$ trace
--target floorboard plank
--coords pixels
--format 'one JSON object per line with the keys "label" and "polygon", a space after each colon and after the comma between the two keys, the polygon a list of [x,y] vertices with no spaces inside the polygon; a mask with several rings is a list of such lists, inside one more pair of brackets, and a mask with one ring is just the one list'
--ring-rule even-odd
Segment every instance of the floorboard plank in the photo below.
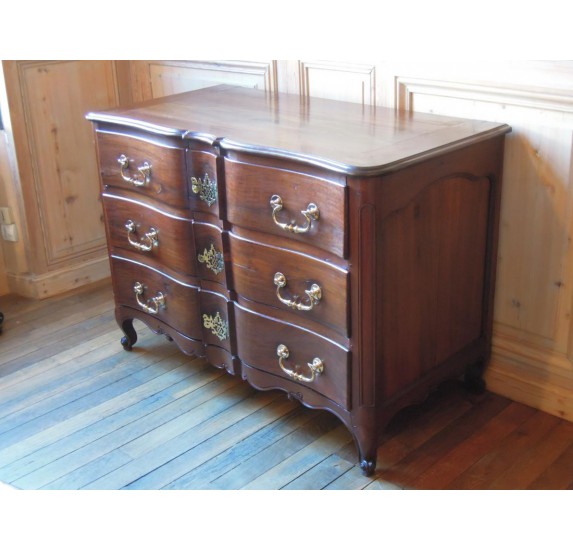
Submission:
{"label": "floorboard plank", "polygon": [[[187,400],[176,401],[182,388],[188,391],[185,395],[191,394],[190,388],[197,389],[217,379],[217,374],[205,366],[199,369],[195,364],[194,369],[190,370],[189,377],[185,378],[171,386],[150,395],[131,405],[107,416],[102,417],[87,429],[79,430],[62,437],[19,460],[0,469],[0,475],[3,479],[14,480],[86,446],[98,440],[97,446],[100,451],[105,444],[103,438],[130,425],[129,429],[133,431],[136,422],[145,418],[146,427],[153,426],[153,422],[161,423],[168,414],[178,414],[184,407]],[[162,418],[156,419],[153,413],[161,408]],[[125,433],[123,441],[127,440]]]}
{"label": "floorboard plank", "polygon": [[[197,475],[197,470],[204,471],[211,459],[226,453],[232,446],[242,441],[260,430],[274,419],[279,418],[292,412],[295,404],[287,400],[284,395],[268,395],[261,406],[239,418],[227,425],[220,431],[205,439],[195,446],[145,477],[128,486],[130,489],[153,488],[176,489],[196,489],[208,487],[207,482]],[[256,397],[249,400],[254,406]]]}
{"label": "floorboard plank", "polygon": [[560,419],[542,412],[536,411],[530,418],[504,440],[502,444],[480,459],[472,466],[446,486],[449,489],[461,490],[474,489],[485,489],[489,483],[500,476],[515,463],[520,461],[522,456],[529,448],[533,447],[550,431],[558,424]]}
{"label": "floorboard plank", "polygon": [[498,490],[507,490],[517,486],[522,487],[527,487],[545,471],[570,445],[573,435],[573,424],[562,420],[532,448],[530,448],[521,456],[519,461],[517,461],[500,476],[492,482],[488,483],[487,488]]}
{"label": "floorboard plank", "polygon": [[440,460],[449,452],[467,438],[471,433],[480,428],[509,405],[509,400],[492,394],[486,394],[483,399],[459,418],[459,422],[450,424],[422,445],[416,448],[403,459],[390,468],[382,467],[377,473],[377,477],[381,479],[405,488],[416,488],[414,482],[417,477]]}
{"label": "floorboard plank", "polygon": [[[77,489],[89,483],[88,481],[76,485],[71,482],[69,474],[74,471],[73,480],[82,480],[77,470],[81,470],[87,480],[95,480],[104,475],[93,477],[94,462],[97,469],[101,471],[101,457],[114,452],[125,444],[172,420],[177,417],[234,387],[237,382],[220,376],[213,378],[216,373],[206,370],[152,395],[104,419],[89,429],[96,437],[87,442],[82,431],[65,441],[68,453],[60,453],[61,457],[47,466],[42,473],[42,488]],[[195,391],[189,392],[178,398],[174,398],[174,393],[185,383],[195,387]],[[129,456],[123,451],[122,456]]]}
{"label": "floorboard plank", "polygon": [[291,480],[300,476],[323,460],[324,455],[334,453],[348,442],[352,437],[344,425],[340,425],[284,460],[249,483],[241,488],[247,490],[261,490],[280,489],[290,482]]}
{"label": "floorboard plank", "polygon": [[0,467],[7,464],[79,430],[86,429],[101,419],[142,400],[161,381],[154,380],[162,375],[168,374],[165,370],[169,365],[156,368],[152,365],[137,373],[136,379],[139,383],[129,390],[71,417],[50,426],[5,448],[0,451]]}
{"label": "floorboard plank", "polygon": [[312,422],[302,424],[290,433],[265,447],[259,452],[250,457],[210,483],[209,488],[216,489],[239,489],[248,484],[270,469],[275,467],[291,456],[299,452],[313,442],[340,425],[340,421],[332,415],[324,412],[310,411],[312,415]]}
{"label": "floorboard plank", "polygon": [[[6,449],[22,441],[26,441],[38,434],[45,434],[49,431],[56,438],[59,434],[59,426],[65,425],[66,421],[76,421],[81,418],[83,414],[109,403],[116,399],[116,406],[120,401],[122,396],[142,386],[145,382],[152,380],[178,368],[181,364],[181,356],[173,355],[169,357],[153,356],[151,362],[132,373],[96,391],[75,400],[65,405],[33,419],[2,434],[0,442],[0,449]],[[0,465],[2,462],[2,451],[0,451]],[[178,376],[177,371],[170,376]],[[144,358],[143,354],[138,357]]]}
{"label": "floorboard plank", "polygon": [[348,471],[353,468],[354,464],[345,460],[334,454],[332,454],[322,461],[282,487],[283,490],[313,490],[322,489]]}
{"label": "floorboard plank", "polygon": [[468,438],[461,442],[437,462],[420,474],[414,481],[415,489],[437,489],[446,486],[475,463],[483,456],[498,446],[516,429],[535,413],[533,408],[516,403],[512,403],[480,428],[471,433]]}
{"label": "floorboard plank", "polygon": [[113,471],[99,480],[84,487],[88,489],[113,489],[124,488],[144,475],[177,458],[241,419],[267,404],[277,397],[271,394],[254,395],[252,389],[241,384],[203,406],[199,407],[197,413],[186,431],[177,433],[176,437],[165,441],[148,452],[135,458],[125,466]]}
{"label": "floorboard plank", "polygon": [[359,466],[355,464],[352,468],[347,471],[337,478],[332,481],[323,488],[326,490],[360,490],[365,488],[373,478],[366,477]]}
{"label": "floorboard plank", "polygon": [[549,465],[547,469],[542,472],[527,488],[533,490],[567,490],[573,482],[573,443],[567,447],[567,448],[553,463]]}
{"label": "floorboard plank", "polygon": [[[181,488],[187,489],[191,488],[204,490],[214,488],[213,483],[219,478],[268,447],[294,431],[301,426],[310,423],[312,416],[311,411],[303,409],[293,402],[287,402],[285,396],[283,396],[284,405],[288,407],[287,412],[283,415],[274,417],[261,428],[251,434],[241,433],[243,437],[232,446],[217,454],[213,454],[204,462],[198,466],[191,469],[185,457],[185,463],[180,470],[174,468],[174,463],[170,464],[170,473],[169,478],[164,476],[162,488],[172,489]],[[130,485],[128,489],[138,489],[151,487],[149,478],[154,478],[156,471]],[[224,485],[220,489],[229,488]]]}
{"label": "floorboard plank", "polygon": [[154,354],[145,353],[127,354],[124,350],[113,352],[105,349],[105,345],[99,345],[99,351],[92,353],[88,352],[66,363],[53,368],[49,377],[35,377],[33,383],[29,381],[22,385],[27,389],[11,386],[13,397],[5,400],[0,419],[0,434],[17,425],[22,424],[34,416],[39,416],[58,407],[58,405],[73,401],[78,397],[88,393],[99,384],[104,386],[138,371],[152,363],[156,363],[160,356],[174,355],[178,353],[171,346],[159,347]]}

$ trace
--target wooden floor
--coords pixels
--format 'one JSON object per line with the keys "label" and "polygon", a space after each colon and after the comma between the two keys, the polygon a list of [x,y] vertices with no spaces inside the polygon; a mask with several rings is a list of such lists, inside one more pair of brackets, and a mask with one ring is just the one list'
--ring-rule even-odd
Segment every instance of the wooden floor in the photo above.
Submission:
{"label": "wooden floor", "polygon": [[306,409],[277,391],[257,392],[244,382],[179,352],[176,346],[137,323],[139,340],[132,353],[125,352],[118,341],[121,335],[113,317],[111,287],[107,281],[81,291],[37,302],[12,296],[0,298],[0,309],[5,315],[4,330],[0,338],[0,482],[21,489],[526,489],[573,489],[573,424],[487,392],[480,396],[468,395],[458,381],[444,384],[422,404],[399,413],[389,427],[379,449],[376,476],[365,478],[359,469],[353,440],[343,425],[330,413]]}

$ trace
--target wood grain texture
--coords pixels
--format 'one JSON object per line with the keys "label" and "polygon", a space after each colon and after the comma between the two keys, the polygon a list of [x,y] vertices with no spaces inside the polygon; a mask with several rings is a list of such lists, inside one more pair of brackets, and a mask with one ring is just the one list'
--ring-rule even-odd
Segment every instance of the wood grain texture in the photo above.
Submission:
{"label": "wood grain texture", "polygon": [[277,86],[276,61],[257,61],[161,60],[139,60],[129,62],[132,78],[135,84],[134,89],[136,101],[146,100],[220,84],[231,84],[262,89],[270,91],[275,90]]}
{"label": "wood grain texture", "polygon": [[[308,319],[330,326],[346,337],[349,333],[348,288],[348,270],[340,269],[318,259],[296,253],[288,249],[272,247],[259,242],[242,239],[230,232],[229,239],[229,246],[233,277],[232,288],[239,294],[250,300],[257,301],[285,311],[294,312],[303,324]],[[277,288],[273,278],[278,271],[286,277],[286,286],[280,289],[280,296],[285,300],[308,307],[312,304],[305,291],[310,290],[313,284],[319,285],[321,292],[320,301],[309,311],[297,309],[284,304],[277,295]]]}
{"label": "wood grain texture", "polygon": [[93,132],[84,119],[85,110],[110,108],[119,104],[119,85],[114,61],[26,61],[3,61],[7,100],[6,119],[10,121],[6,134],[12,172],[10,187],[2,201],[13,209],[20,239],[7,256],[10,289],[25,295],[43,298],[110,276],[97,260],[105,259],[105,231],[98,199],[97,165],[93,145]]}
{"label": "wood grain texture", "polygon": [[296,384],[321,394],[347,408],[349,407],[349,354],[348,350],[324,338],[320,335],[300,328],[296,326],[254,313],[241,307],[235,306],[235,313],[238,357],[248,365],[289,380],[288,376],[281,368],[277,354],[278,345],[286,345],[289,351],[289,357],[283,361],[283,366],[306,377],[312,375],[308,366],[315,358],[322,359],[325,371],[309,383],[300,382]]}
{"label": "wood grain texture", "polygon": [[[257,157],[252,157],[252,164],[240,163],[225,159],[225,175],[227,191],[227,219],[235,225],[300,241],[331,252],[342,257],[346,256],[345,228],[346,213],[345,188],[332,182],[306,175],[301,167],[295,173],[258,164]],[[276,222],[272,215],[273,211],[269,201],[276,195],[282,200],[282,208],[276,215]],[[319,218],[310,220],[300,212],[307,210],[312,203],[319,208]],[[288,231],[280,227],[280,224],[296,224],[299,228],[308,230],[299,234]]]}
{"label": "wood grain texture", "polygon": [[[181,180],[185,181],[185,156],[183,148],[176,148],[172,142],[162,143],[146,141],[133,136],[128,138],[124,135],[104,132],[97,132],[97,139],[101,181],[105,190],[108,186],[130,191],[175,207],[185,208],[188,203],[188,189],[186,185],[180,185]],[[123,171],[125,177],[132,178],[140,182],[144,182],[144,176],[137,170],[147,162],[150,166],[149,182],[140,186],[136,186],[122,178],[121,167],[118,161],[121,155],[126,155],[129,164]]]}
{"label": "wood grain texture", "polygon": [[[129,259],[129,271],[112,256],[117,318],[125,335],[122,345],[131,350],[137,339],[127,308],[142,310],[176,330],[175,335],[154,320],[151,327],[170,334],[188,352],[194,349],[185,339],[199,340],[191,316],[203,318],[202,342],[218,365],[230,372],[238,372],[258,389],[281,388],[307,405],[325,408],[337,415],[355,437],[364,473],[374,473],[377,445],[387,423],[399,409],[420,399],[442,380],[461,375],[467,366],[489,359],[500,189],[501,153],[507,126],[457,119],[407,116],[387,110],[359,111],[353,103],[313,100],[302,106],[296,97],[222,86],[153,101],[125,110],[89,114],[98,135],[103,188],[125,187],[125,175],[112,166],[120,150],[133,151],[134,167],[156,154],[150,181],[135,186],[134,193],[144,193],[151,209],[166,201],[213,238],[221,229],[220,249],[229,269],[221,277],[185,282],[167,272],[170,266]],[[309,315],[283,307],[319,285],[327,307],[316,301]],[[148,273],[156,288],[141,302],[133,293]],[[168,304],[154,312],[147,306],[159,290],[168,297]],[[188,261],[194,261],[195,250],[182,239],[175,248]],[[251,143],[236,140],[253,129],[258,137]],[[210,160],[203,183],[195,167]],[[199,294],[200,313],[195,294],[185,302],[190,287]],[[195,200],[184,200],[190,184]],[[332,267],[325,252],[339,257]],[[304,140],[312,136],[316,142],[310,150]],[[339,332],[333,341],[327,328]],[[355,154],[357,161],[351,165],[346,160]],[[350,343],[338,344],[349,335]]]}
{"label": "wood grain texture", "polygon": [[[155,127],[173,135],[201,136],[212,141],[222,136],[221,146],[224,151],[247,151],[306,162],[311,165],[325,167],[335,171],[360,175],[377,175],[487,138],[506,133],[509,129],[508,125],[475,121],[464,121],[458,118],[437,118],[431,115],[414,113],[403,116],[392,109],[378,107],[365,110],[359,104],[314,98],[302,99],[292,94],[271,95],[243,88],[221,86],[192,92],[200,100],[200,107],[189,102],[187,93],[147,102],[135,109],[120,109],[104,113],[92,112],[87,116],[92,121],[124,123],[136,128]],[[276,131],[275,121],[280,121],[280,131]]]}
{"label": "wood grain texture", "polygon": [[412,110],[459,116],[479,116],[492,120],[502,120],[512,125],[513,131],[507,140],[504,167],[504,188],[501,207],[499,258],[495,308],[494,355],[487,377],[488,383],[497,392],[560,417],[573,419],[572,396],[573,367],[571,359],[571,287],[567,283],[571,278],[570,240],[572,232],[571,123],[573,110],[569,91],[572,85],[571,62],[522,62],[489,64],[476,63],[454,68],[439,63],[426,66],[416,63],[400,63],[392,69],[396,71],[396,107],[408,111]]}
{"label": "wood grain texture", "polygon": [[[166,276],[161,272],[121,257],[113,257],[112,262],[112,269],[114,285],[114,291],[117,303],[141,311],[145,311],[139,302],[158,311],[153,316],[190,338],[201,339],[200,313],[198,288]],[[152,300],[161,293],[164,297],[164,306],[158,307]],[[134,290],[136,283],[140,283],[145,289],[138,297]]]}
{"label": "wood grain texture", "polygon": [[[139,256],[143,262],[150,262],[157,266],[161,265],[173,270],[184,276],[195,276],[197,271],[194,234],[191,220],[172,215],[167,211],[163,211],[137,199],[105,194],[102,198],[107,222],[108,240],[112,253],[114,249],[119,253],[126,250]],[[146,235],[154,230],[157,234],[156,245]],[[150,250],[138,250],[130,241],[143,245]],[[126,225],[129,221],[133,222],[135,228],[132,232],[127,230]]]}

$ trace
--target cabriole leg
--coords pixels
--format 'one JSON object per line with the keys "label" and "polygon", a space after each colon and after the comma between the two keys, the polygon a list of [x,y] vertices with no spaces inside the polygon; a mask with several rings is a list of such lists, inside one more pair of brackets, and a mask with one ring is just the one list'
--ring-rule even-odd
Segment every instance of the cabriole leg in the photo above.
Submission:
{"label": "cabriole leg", "polygon": [[120,322],[120,326],[125,335],[121,339],[121,343],[123,347],[126,351],[131,351],[133,346],[137,340],[137,334],[133,326],[133,319],[126,319]]}

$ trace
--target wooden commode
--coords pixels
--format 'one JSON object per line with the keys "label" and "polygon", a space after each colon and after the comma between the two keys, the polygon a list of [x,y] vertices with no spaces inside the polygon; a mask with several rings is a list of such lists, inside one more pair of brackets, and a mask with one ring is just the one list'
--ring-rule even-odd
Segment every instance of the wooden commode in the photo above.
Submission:
{"label": "wooden commode", "polygon": [[341,419],[355,437],[364,473],[374,472],[378,441],[388,421],[400,409],[423,398],[440,381],[465,374],[467,382],[479,387],[490,352],[504,137],[508,125],[423,114],[403,114],[389,109],[225,86],[215,87],[167,97],[128,108],[87,114],[96,131],[102,191],[118,323],[124,332],[123,347],[129,351],[138,339],[131,321],[138,319],[172,339],[185,353],[200,356],[260,389],[281,389],[307,406],[329,410]]}

